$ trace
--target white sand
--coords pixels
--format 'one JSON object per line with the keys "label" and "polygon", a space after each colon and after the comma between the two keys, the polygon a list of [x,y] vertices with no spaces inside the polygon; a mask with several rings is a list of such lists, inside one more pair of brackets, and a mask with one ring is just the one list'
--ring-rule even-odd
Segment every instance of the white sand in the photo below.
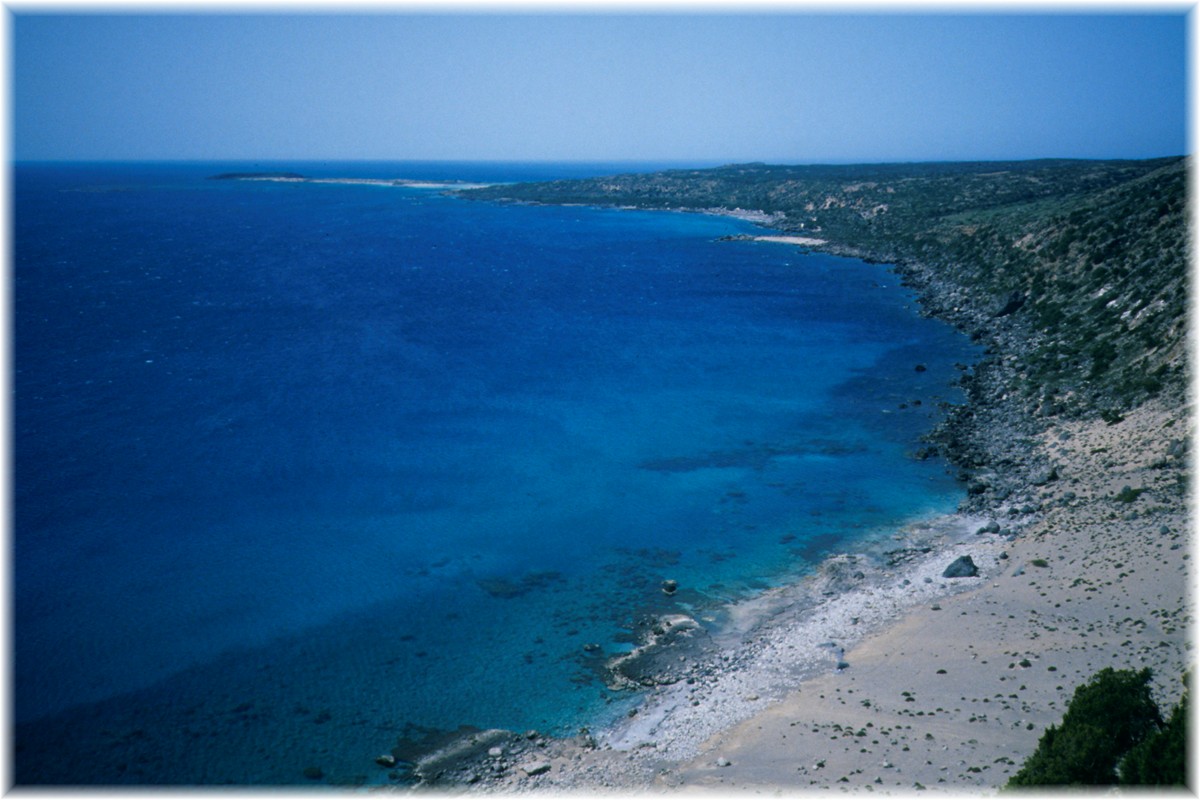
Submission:
{"label": "white sand", "polygon": [[753,241],[769,242],[794,245],[807,246],[819,246],[827,243],[827,240],[817,238],[797,236],[784,236],[757,236],[753,237]]}
{"label": "white sand", "polygon": [[[800,683],[786,697],[747,721],[707,740],[695,758],[667,769],[659,783],[747,790],[781,786],[800,788],[877,787],[894,789],[993,787],[1003,784],[1031,752],[1045,727],[1058,722],[1074,690],[1102,668],[1153,668],[1156,695],[1164,709],[1178,700],[1182,690],[1180,678],[1190,661],[1190,522],[1186,504],[1175,488],[1176,470],[1160,466],[1172,439],[1187,437],[1185,410],[1146,406],[1113,427],[1102,422],[1062,424],[1045,439],[1065,478],[1045,487],[1048,506],[1071,490],[1078,498],[1049,510],[1014,542],[1005,545],[1009,559],[979,563],[985,577],[972,590],[912,608],[891,625],[846,650],[851,669]],[[1112,497],[1124,484],[1148,489],[1134,503],[1122,503]],[[1072,436],[1059,441],[1058,430]]]}

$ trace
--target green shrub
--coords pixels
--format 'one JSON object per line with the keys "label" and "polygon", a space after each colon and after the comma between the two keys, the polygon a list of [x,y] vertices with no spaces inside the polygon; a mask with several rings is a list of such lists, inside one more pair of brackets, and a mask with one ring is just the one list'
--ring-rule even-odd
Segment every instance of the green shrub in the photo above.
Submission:
{"label": "green shrub", "polygon": [[1120,502],[1131,503],[1135,501],[1145,490],[1144,488],[1134,489],[1127,485],[1116,495],[1115,499]]}
{"label": "green shrub", "polygon": [[1186,687],[1180,703],[1173,710],[1170,718],[1165,726],[1145,738],[1130,751],[1120,764],[1120,783],[1128,785],[1167,785],[1184,786],[1187,782],[1189,695],[1190,687]]}
{"label": "green shrub", "polygon": [[1189,679],[1185,675],[1185,693],[1165,725],[1149,692],[1150,669],[1138,671],[1106,669],[1095,675],[1090,683],[1077,688],[1060,725],[1047,728],[1034,753],[1010,780],[1006,787],[1081,785],[1128,785],[1187,786],[1188,758]]}
{"label": "green shrub", "polygon": [[1049,727],[1040,739],[1036,750],[1008,783],[1009,787],[1080,785],[1110,785],[1118,782],[1117,766],[1127,753],[1160,727],[1161,717],[1149,691],[1150,669],[1138,671],[1104,668],[1088,683],[1077,688],[1060,725]]}

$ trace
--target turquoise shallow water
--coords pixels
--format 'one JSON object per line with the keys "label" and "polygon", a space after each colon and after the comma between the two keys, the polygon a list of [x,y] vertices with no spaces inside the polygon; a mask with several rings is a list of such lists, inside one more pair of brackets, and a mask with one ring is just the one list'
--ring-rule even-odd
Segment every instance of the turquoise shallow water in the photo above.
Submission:
{"label": "turquoise shallow water", "polygon": [[[643,611],[719,604],[801,573],[824,554],[912,517],[952,509],[961,493],[940,462],[909,458],[933,420],[972,347],[945,325],[916,316],[913,298],[883,266],[721,237],[756,230],[740,220],[688,214],[481,204],[414,188],[206,181],[232,165],[18,165],[15,177],[14,532],[15,698],[18,732],[17,780],[23,782],[296,783],[311,762],[344,779],[374,770],[370,760],[404,732],[466,724],[566,732],[621,712],[631,698],[607,691],[596,675],[601,658],[629,647],[629,625]],[[287,167],[313,175],[511,180],[557,175],[551,165],[310,164]],[[64,763],[47,755],[63,729],[89,758]],[[674,599],[658,590],[668,576],[682,585]],[[565,176],[605,168],[558,167]]]}

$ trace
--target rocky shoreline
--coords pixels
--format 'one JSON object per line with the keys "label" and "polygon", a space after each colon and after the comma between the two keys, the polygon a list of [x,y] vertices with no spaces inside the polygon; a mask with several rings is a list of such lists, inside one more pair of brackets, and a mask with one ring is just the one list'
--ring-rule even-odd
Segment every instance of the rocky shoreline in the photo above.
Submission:
{"label": "rocky shoreline", "polygon": [[[732,606],[720,629],[708,630],[705,622],[681,613],[648,620],[638,646],[630,655],[613,658],[608,665],[610,687],[650,690],[635,712],[613,727],[564,739],[548,738],[535,731],[469,730],[424,752],[408,754],[409,779],[418,787],[445,787],[489,791],[531,788],[634,790],[651,786],[665,766],[699,756],[705,741],[780,700],[811,676],[854,669],[844,656],[848,647],[886,626],[907,608],[969,589],[981,579],[977,576],[945,577],[949,566],[964,552],[975,566],[989,572],[1001,566],[1004,543],[1016,535],[1014,530],[971,515],[953,515],[920,521],[853,554],[841,554],[825,561],[813,576]],[[383,765],[395,766],[395,751],[381,757]]]}
{"label": "rocky shoreline", "polygon": [[[910,262],[892,268],[919,294],[923,313],[950,322],[986,347],[983,359],[961,378],[968,402],[953,408],[927,439],[955,467],[966,491],[957,515],[922,521],[853,553],[831,557],[812,577],[736,605],[715,637],[702,621],[687,616],[649,621],[633,654],[610,662],[611,685],[653,687],[637,710],[612,729],[556,740],[531,732],[467,732],[450,744],[413,757],[407,785],[449,787],[463,791],[637,791],[666,787],[800,788],[858,783],[870,763],[899,781],[871,773],[868,789],[885,782],[909,790],[937,783],[959,786],[998,786],[1034,747],[1042,727],[1056,721],[1074,686],[1090,677],[1080,665],[1070,677],[1049,672],[1021,675],[1028,700],[1013,694],[971,698],[1021,713],[990,746],[977,736],[979,713],[937,723],[918,743],[906,741],[903,701],[928,695],[949,669],[925,670],[932,652],[947,662],[979,661],[978,645],[914,648],[910,630],[919,619],[976,614],[989,603],[1037,615],[1044,604],[1057,611],[1067,602],[1110,600],[1109,585],[1128,593],[1136,562],[1140,580],[1148,579],[1163,551],[1179,554],[1172,580],[1140,586],[1138,596],[1173,623],[1131,632],[1123,621],[1114,625],[1121,643],[1105,639],[1096,620],[1063,624],[1091,639],[1082,649],[1113,650],[1100,666],[1143,666],[1153,654],[1158,692],[1177,697],[1179,679],[1189,660],[1186,636],[1188,557],[1182,550],[1191,538],[1185,487],[1191,419],[1183,396],[1166,396],[1144,404],[1120,420],[1062,419],[1051,401],[1008,392],[1039,335],[1017,314],[1021,298],[979,299],[940,271]],[[843,746],[845,698],[832,710],[826,698],[859,680],[865,664],[896,657],[887,644],[905,631],[908,655],[875,682],[875,690],[898,680],[912,687],[888,698],[863,697],[854,704],[860,716],[892,720],[887,758]],[[1014,654],[1047,633],[1012,624],[984,648]],[[801,726],[808,735],[800,748],[787,744],[787,728],[764,742],[764,719],[779,727],[780,708],[796,711],[786,728]],[[1112,483],[1119,472],[1155,501],[1132,510]],[[964,554],[979,571],[972,577],[946,578],[949,565]],[[820,250],[882,262],[891,256],[830,244]],[[1082,663],[1074,645],[1049,648],[1060,664]],[[1092,571],[1060,575],[1056,563],[1069,557],[1072,565],[1090,558]],[[968,766],[963,751],[950,756],[946,737],[981,763]],[[902,706],[889,716],[884,710],[899,697]],[[938,706],[928,717],[954,715]],[[1096,572],[1118,578],[1098,583]],[[872,735],[858,726],[853,738]],[[934,624],[923,635],[939,636]]]}

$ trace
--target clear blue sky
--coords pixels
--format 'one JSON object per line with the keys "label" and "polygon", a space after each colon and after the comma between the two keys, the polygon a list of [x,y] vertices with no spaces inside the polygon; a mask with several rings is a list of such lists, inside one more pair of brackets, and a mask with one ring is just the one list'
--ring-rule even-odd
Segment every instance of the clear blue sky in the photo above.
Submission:
{"label": "clear blue sky", "polygon": [[1187,146],[1187,18],[1183,11],[1153,14],[791,13],[785,9],[749,15],[706,13],[656,14],[480,13],[468,14],[370,13],[356,14],[12,14],[13,151],[15,159],[340,159],[655,160],[811,162],[1071,157],[1146,157],[1185,153]]}

